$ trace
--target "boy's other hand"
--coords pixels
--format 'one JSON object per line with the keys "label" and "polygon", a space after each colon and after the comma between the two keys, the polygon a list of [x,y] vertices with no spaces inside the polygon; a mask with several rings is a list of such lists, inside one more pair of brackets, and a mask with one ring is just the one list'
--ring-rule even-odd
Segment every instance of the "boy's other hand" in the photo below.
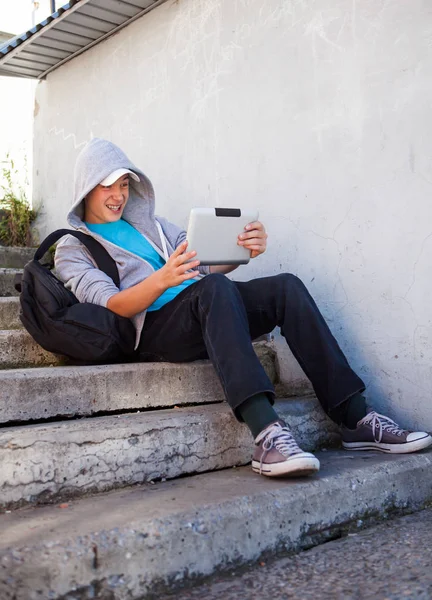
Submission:
{"label": "boy's other hand", "polygon": [[251,251],[251,258],[255,258],[266,251],[268,234],[267,234],[264,226],[261,222],[257,221],[246,225],[245,232],[240,234],[238,237],[238,244],[246,248]]}
{"label": "boy's other hand", "polygon": [[199,271],[194,270],[190,271],[191,269],[195,269],[201,262],[197,260],[187,263],[185,262],[196,257],[196,251],[186,252],[187,246],[187,241],[185,241],[180,244],[169,258],[165,265],[159,271],[164,287],[168,288],[176,286],[199,275]]}

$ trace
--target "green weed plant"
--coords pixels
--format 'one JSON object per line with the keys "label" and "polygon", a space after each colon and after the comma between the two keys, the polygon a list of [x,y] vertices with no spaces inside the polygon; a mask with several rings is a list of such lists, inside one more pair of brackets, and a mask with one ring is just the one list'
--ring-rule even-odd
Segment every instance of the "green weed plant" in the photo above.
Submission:
{"label": "green weed plant", "polygon": [[0,185],[0,244],[7,246],[15,246],[26,247],[32,245],[32,239],[31,226],[36,217],[36,212],[31,209],[24,190],[14,184],[14,180],[18,173],[13,160],[7,155],[5,163],[7,165],[2,167],[2,174],[6,185]]}

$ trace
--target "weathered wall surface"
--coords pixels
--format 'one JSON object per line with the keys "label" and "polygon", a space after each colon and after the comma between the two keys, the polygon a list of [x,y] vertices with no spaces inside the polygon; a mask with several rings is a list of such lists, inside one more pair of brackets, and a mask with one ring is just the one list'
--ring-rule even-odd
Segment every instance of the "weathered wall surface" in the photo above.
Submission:
{"label": "weathered wall surface", "polygon": [[[27,197],[31,202],[32,182],[33,111],[36,82],[29,79],[0,76],[0,169],[3,167],[7,168],[6,157],[8,153],[18,171],[13,178],[16,193],[21,187],[25,192]],[[50,13],[50,0],[40,0],[34,3],[29,0],[15,0],[11,2],[0,2],[0,28],[2,32],[0,46],[16,34],[22,33],[47,17]],[[0,185],[7,185],[5,181],[0,171]],[[0,188],[0,199],[3,195]]]}
{"label": "weathered wall surface", "polygon": [[[432,242],[432,115],[432,5],[421,0],[310,0],[170,0],[129,27],[51,74],[38,86],[35,128],[34,198],[42,207],[41,227],[45,232],[64,223],[65,213],[72,200],[73,162],[81,146],[93,136],[107,137],[122,146],[149,175],[155,184],[159,212],[184,225],[192,205],[257,206],[270,234],[269,252],[238,272],[243,279],[288,270],[298,274],[307,284],[350,360],[368,386],[368,395],[382,409],[408,425],[432,429],[430,390],[432,382],[432,281],[429,270]],[[283,376],[290,376],[291,361],[287,358]]]}
{"label": "weathered wall surface", "polygon": [[[12,175],[15,186],[15,192],[19,193],[19,187],[24,190],[29,200],[31,200],[31,188],[30,184],[32,172],[33,118],[33,111],[35,82],[31,80],[8,77],[0,77],[0,168],[9,169],[10,164],[7,160],[8,155],[13,161],[18,173]],[[0,172],[0,185],[8,185]],[[0,188],[0,198],[3,198],[3,190]]]}

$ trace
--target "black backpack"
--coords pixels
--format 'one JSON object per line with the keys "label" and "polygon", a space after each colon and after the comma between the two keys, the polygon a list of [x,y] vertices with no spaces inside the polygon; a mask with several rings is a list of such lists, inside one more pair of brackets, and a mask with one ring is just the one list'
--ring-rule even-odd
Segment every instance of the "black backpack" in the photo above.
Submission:
{"label": "black backpack", "polygon": [[119,277],[116,263],[101,244],[91,237],[81,232],[64,229],[60,229],[50,234],[42,243],[35,253],[34,259],[26,264],[22,275],[15,283],[16,290],[20,292],[20,319],[26,329],[37,343],[47,351],[65,356],[80,363],[95,363],[114,362],[131,358],[134,353],[135,335],[135,328],[129,319],[118,315],[106,308],[92,303],[80,303],[77,299],[50,270],[49,265],[44,265],[39,262],[52,245],[65,235],[72,235],[79,239],[89,250],[100,270],[104,271],[118,287]]}

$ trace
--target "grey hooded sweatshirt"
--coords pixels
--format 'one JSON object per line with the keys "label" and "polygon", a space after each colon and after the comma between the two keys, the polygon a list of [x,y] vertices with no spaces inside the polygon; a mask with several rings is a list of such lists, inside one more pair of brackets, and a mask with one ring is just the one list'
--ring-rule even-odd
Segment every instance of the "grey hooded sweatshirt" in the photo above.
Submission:
{"label": "grey hooded sweatshirt", "polygon": [[[106,240],[99,235],[90,231],[83,220],[84,216],[84,199],[89,192],[114,171],[120,168],[127,168],[139,176],[140,182],[130,181],[129,199],[121,217],[128,222],[145,237],[165,260],[186,237],[186,232],[163,218],[154,216],[155,199],[153,186],[144,173],[132,164],[125,154],[113,143],[95,137],[86,145],[77,158],[74,180],[74,203],[67,217],[70,226],[91,236],[101,243],[116,262],[120,278],[120,288],[116,286],[111,278],[98,269],[94,260],[85,246],[72,236],[67,236],[59,242],[55,255],[55,264],[56,274],[72,292],[80,302],[89,302],[106,307],[108,300],[120,291],[138,284],[154,272],[153,267],[142,258]],[[138,345],[145,318],[146,311],[142,311],[132,318],[137,333],[136,346]],[[199,266],[199,272],[204,275],[209,273],[209,266]]]}

